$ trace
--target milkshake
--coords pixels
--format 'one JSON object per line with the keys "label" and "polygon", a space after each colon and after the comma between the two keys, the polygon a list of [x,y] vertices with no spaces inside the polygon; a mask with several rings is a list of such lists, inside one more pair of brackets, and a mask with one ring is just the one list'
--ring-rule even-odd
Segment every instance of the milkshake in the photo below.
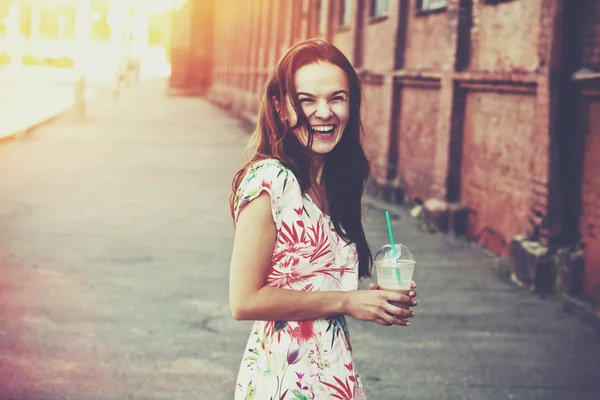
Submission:
{"label": "milkshake", "polygon": [[[407,295],[411,288],[414,270],[416,263],[412,254],[407,247],[401,244],[395,244],[393,248],[391,244],[385,244],[377,253],[374,260],[377,276],[377,283],[381,290],[397,292]],[[397,306],[406,309],[410,308],[410,304],[404,303],[391,303]]]}

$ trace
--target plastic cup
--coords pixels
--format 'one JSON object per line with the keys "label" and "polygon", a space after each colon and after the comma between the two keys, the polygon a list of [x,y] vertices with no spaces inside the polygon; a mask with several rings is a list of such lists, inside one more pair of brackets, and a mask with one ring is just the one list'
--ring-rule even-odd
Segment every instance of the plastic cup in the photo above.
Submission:
{"label": "plastic cup", "polygon": [[[401,244],[395,244],[395,252],[390,244],[385,244],[377,253],[374,260],[377,276],[377,283],[380,289],[400,293],[407,295],[410,290],[416,263],[412,254],[407,247]],[[410,304],[391,302],[397,306],[406,309],[410,308]]]}

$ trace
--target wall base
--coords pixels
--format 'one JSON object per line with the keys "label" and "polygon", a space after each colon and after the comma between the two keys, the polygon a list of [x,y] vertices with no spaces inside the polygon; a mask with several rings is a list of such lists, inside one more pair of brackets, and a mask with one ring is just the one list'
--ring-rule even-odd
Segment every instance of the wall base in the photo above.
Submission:
{"label": "wall base", "polygon": [[557,267],[556,284],[555,288],[557,292],[563,295],[576,297],[580,297],[584,295],[584,255],[583,250],[579,249],[575,251],[571,251],[570,249],[561,249],[557,251],[557,259],[558,263]]}
{"label": "wall base", "polygon": [[450,233],[456,236],[465,236],[467,232],[467,223],[468,207],[460,202],[454,202],[450,203],[438,199],[432,198],[424,201],[424,215],[427,225],[435,231]]}
{"label": "wall base", "polygon": [[512,239],[510,245],[511,275],[513,279],[527,287],[533,291],[546,293],[554,291],[556,277],[557,263],[555,259],[555,254],[551,253],[548,248],[535,241],[529,241],[523,235],[518,235]]}
{"label": "wall base", "polygon": [[367,181],[365,188],[365,192],[377,199],[385,201],[390,203],[397,204],[402,204],[406,201],[404,189],[400,186],[389,183],[381,183],[372,178]]}
{"label": "wall base", "polygon": [[590,313],[600,317],[600,304],[595,304],[593,300],[584,293],[584,255],[581,249],[575,246],[551,250],[537,242],[528,240],[522,235],[517,235],[512,240],[510,246],[510,273],[512,281],[524,286],[535,292],[544,293],[555,293],[568,301],[574,306],[581,308]]}

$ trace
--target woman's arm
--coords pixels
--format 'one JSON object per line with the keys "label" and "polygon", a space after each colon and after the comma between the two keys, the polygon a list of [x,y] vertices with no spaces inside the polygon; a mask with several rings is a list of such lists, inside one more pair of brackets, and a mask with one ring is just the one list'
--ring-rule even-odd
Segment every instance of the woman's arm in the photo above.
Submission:
{"label": "woman's arm", "polygon": [[370,291],[360,290],[348,292],[336,291],[323,291],[307,292],[277,288],[266,285],[267,278],[276,241],[276,227],[272,218],[270,196],[264,192],[241,210],[238,220],[231,263],[230,280],[230,304],[233,316],[238,320],[276,320],[291,321],[319,319],[341,314],[347,314],[358,319],[369,320],[385,325],[394,324],[405,325],[406,321],[398,319],[412,316],[412,312],[389,304],[389,301],[410,303],[411,298],[397,293],[382,291]]}

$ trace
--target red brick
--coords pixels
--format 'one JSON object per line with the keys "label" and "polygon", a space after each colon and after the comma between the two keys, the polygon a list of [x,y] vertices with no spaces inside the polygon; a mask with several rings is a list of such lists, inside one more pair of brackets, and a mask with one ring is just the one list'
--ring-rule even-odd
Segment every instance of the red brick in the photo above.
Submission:
{"label": "red brick", "polygon": [[393,112],[399,113],[400,117],[397,125],[398,149],[398,173],[410,199],[418,198],[424,200],[432,196],[432,172],[434,168],[436,147],[436,125],[430,122],[438,120],[439,108],[439,89],[432,88],[410,87],[404,86],[401,90],[399,109]]}
{"label": "red brick", "polygon": [[584,255],[585,261],[585,291],[600,305],[600,158],[597,154],[600,154],[600,100],[597,99],[586,103],[587,112],[589,120],[588,131],[586,137],[583,180],[582,185],[582,213],[580,221],[582,240],[585,245]]}
{"label": "red brick", "polygon": [[[331,20],[333,25],[331,29],[333,33],[332,36],[332,43],[341,50],[350,61],[354,63],[355,51],[355,36],[356,26],[355,19],[353,19],[353,23],[349,26],[345,26],[343,27],[339,25],[339,18],[341,1],[337,0],[333,0],[332,9],[331,7],[332,15]],[[352,4],[353,10],[351,14],[357,16],[357,1],[353,1]]]}
{"label": "red brick", "polygon": [[461,199],[472,211],[468,218],[468,234],[477,239],[497,253],[508,255],[508,246],[512,237],[526,230],[529,207],[528,197],[532,178],[529,173],[531,161],[529,149],[534,133],[533,119],[535,110],[535,97],[512,94],[502,94],[476,91],[468,93],[466,102],[461,179]]}
{"label": "red brick", "polygon": [[366,135],[366,151],[371,162],[373,177],[378,183],[385,184],[387,179],[388,160],[389,148],[389,114],[385,109],[390,104],[391,98],[386,101],[381,100],[388,98],[387,93],[387,87],[384,85],[370,84],[363,84],[362,89],[364,98],[363,115],[363,123]]}
{"label": "red brick", "polygon": [[394,50],[395,48],[395,40],[393,40],[395,36],[397,27],[397,12],[396,8],[397,2],[392,2],[394,6],[390,6],[389,15],[387,18],[376,20],[372,23],[372,19],[368,14],[367,9],[363,14],[364,25],[363,34],[358,40],[362,40],[362,57],[360,67],[365,68],[375,73],[385,73],[390,71],[394,68],[395,56]]}
{"label": "red brick", "polygon": [[[193,92],[202,93],[208,90],[212,81],[213,53],[212,45],[214,37],[213,26],[213,19],[206,17],[213,14],[213,2],[202,2],[197,0],[187,3],[175,13],[173,17],[179,28],[173,35],[171,58],[173,66],[170,81],[171,86]],[[198,43],[205,43],[205,46],[197,46]],[[202,21],[196,25],[193,21]]]}
{"label": "red brick", "polygon": [[492,5],[481,2],[473,8],[472,52],[472,68],[478,70],[503,71],[536,71],[540,63],[538,52],[538,43],[540,31],[540,18],[543,0],[529,0],[525,1],[513,1]]}
{"label": "red brick", "polygon": [[446,61],[450,44],[448,39],[447,30],[447,15],[445,12],[426,14],[418,14],[416,11],[416,0],[411,0],[411,6],[409,10],[405,56],[405,64],[404,68],[413,69],[429,69],[438,70],[442,68],[442,64]]}
{"label": "red brick", "polygon": [[600,70],[600,3],[596,0],[582,0],[585,4],[585,18],[583,22],[583,66],[597,70]]}

